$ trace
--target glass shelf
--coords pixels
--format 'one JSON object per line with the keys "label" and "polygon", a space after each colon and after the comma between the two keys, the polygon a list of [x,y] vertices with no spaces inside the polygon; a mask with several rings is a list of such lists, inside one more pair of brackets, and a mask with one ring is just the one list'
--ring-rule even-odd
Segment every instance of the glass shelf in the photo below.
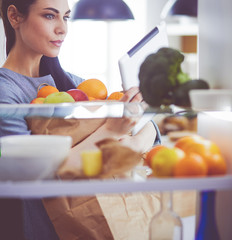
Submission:
{"label": "glass shelf", "polygon": [[88,101],[84,102],[69,103],[53,104],[0,104],[0,119],[8,119],[14,117],[49,117],[55,117],[67,119],[78,119],[103,118],[110,117],[114,118],[129,117],[138,117],[143,115],[144,111],[142,104],[138,103],[127,103],[115,101]]}
{"label": "glass shelf", "polygon": [[102,194],[121,193],[144,192],[176,191],[195,190],[199,191],[206,190],[228,190],[232,189],[232,174],[220,177],[192,178],[186,178],[178,179],[174,178],[160,179],[153,178],[145,181],[136,181],[124,179],[119,179],[115,180],[111,179],[107,180],[85,180],[63,181],[59,180],[43,181],[36,181],[14,182],[10,181],[6,182],[0,182],[0,198],[10,197],[15,198],[38,198],[45,197],[68,196],[76,196],[89,195]]}

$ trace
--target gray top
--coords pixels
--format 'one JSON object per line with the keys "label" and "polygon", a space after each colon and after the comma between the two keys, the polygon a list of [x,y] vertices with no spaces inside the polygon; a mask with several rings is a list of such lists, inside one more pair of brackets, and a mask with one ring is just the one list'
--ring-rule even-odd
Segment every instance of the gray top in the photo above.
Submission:
{"label": "gray top", "polygon": [[[56,86],[54,80],[51,75],[35,78],[25,76],[5,68],[0,68],[0,104],[15,104],[30,103],[37,95],[37,89],[40,84],[45,83],[52,86]],[[0,137],[5,135],[22,134],[31,134],[27,127],[26,121],[18,116],[13,119],[0,119]],[[68,73],[75,85],[78,86],[84,79],[78,77],[69,73]]]}

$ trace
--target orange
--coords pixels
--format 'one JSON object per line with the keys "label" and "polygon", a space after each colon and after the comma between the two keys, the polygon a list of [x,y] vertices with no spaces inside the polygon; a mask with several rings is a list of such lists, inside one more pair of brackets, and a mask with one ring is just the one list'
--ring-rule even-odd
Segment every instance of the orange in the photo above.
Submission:
{"label": "orange", "polygon": [[46,98],[44,98],[38,97],[40,98],[36,98],[31,101],[30,104],[43,104],[45,99]]}
{"label": "orange", "polygon": [[107,89],[104,83],[101,81],[97,79],[88,79],[80,83],[77,87],[77,89],[81,90],[86,93],[89,98],[92,97],[96,99],[105,100],[107,98],[108,92],[107,94]]}
{"label": "orange", "polygon": [[199,136],[192,136],[190,137],[184,137],[177,141],[175,145],[175,147],[177,147],[181,149],[187,153],[194,152],[199,154],[204,157],[205,156],[213,154],[217,154],[220,153],[220,150],[216,144],[211,141]]}
{"label": "orange", "polygon": [[48,85],[44,86],[45,87],[40,88],[41,85],[43,85],[45,84],[41,84],[38,88],[37,94],[37,98],[42,97],[40,98],[45,98],[52,93],[56,92],[60,92],[59,91],[56,87]]}
{"label": "orange", "polygon": [[166,147],[162,145],[157,145],[152,148],[150,150],[146,155],[145,159],[144,159],[146,163],[150,168],[151,166],[151,161],[152,157],[161,149]]}
{"label": "orange", "polygon": [[176,147],[180,148],[180,149],[184,150],[193,143],[199,142],[200,141],[204,139],[201,136],[197,135],[192,135],[190,136],[186,136],[181,138],[176,141],[175,146]]}
{"label": "orange", "polygon": [[177,177],[185,177],[202,176],[206,176],[207,174],[208,168],[206,163],[203,157],[202,158],[199,154],[193,153],[189,153],[182,159],[178,162],[176,164],[174,168],[174,176]]}
{"label": "orange", "polygon": [[226,162],[222,155],[220,154],[214,154],[207,156],[205,159],[205,161],[208,167],[208,175],[222,175],[226,174],[227,170],[227,167]]}
{"label": "orange", "polygon": [[124,95],[124,93],[119,91],[117,91],[112,93],[108,96],[107,100],[120,100]]}
{"label": "orange", "polygon": [[93,97],[90,97],[89,95],[88,99],[89,97],[89,101],[95,101],[97,99]]}
{"label": "orange", "polygon": [[199,137],[180,139],[182,140],[178,142],[174,145],[176,146],[183,150],[187,155],[190,153],[196,153],[200,155],[204,160],[207,165],[208,171],[208,175],[221,175],[226,173],[227,169],[226,163],[225,160],[221,154],[220,149],[214,142],[203,138],[199,136]]}

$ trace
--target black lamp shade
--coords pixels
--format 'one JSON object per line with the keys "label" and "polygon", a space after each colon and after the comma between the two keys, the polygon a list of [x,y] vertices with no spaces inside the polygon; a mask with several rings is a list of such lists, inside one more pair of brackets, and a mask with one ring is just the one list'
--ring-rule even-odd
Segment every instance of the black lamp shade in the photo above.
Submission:
{"label": "black lamp shade", "polygon": [[177,0],[174,4],[170,10],[169,14],[172,15],[184,15],[193,17],[197,17],[198,0]]}
{"label": "black lamp shade", "polygon": [[80,0],[74,5],[72,17],[71,18],[72,20],[81,19],[104,20],[121,20],[134,19],[134,17],[130,9],[123,0]]}
{"label": "black lamp shade", "polygon": [[193,17],[197,17],[198,13],[198,0],[168,0],[163,9],[161,13],[161,17],[164,18],[168,17],[169,16],[184,16]]}

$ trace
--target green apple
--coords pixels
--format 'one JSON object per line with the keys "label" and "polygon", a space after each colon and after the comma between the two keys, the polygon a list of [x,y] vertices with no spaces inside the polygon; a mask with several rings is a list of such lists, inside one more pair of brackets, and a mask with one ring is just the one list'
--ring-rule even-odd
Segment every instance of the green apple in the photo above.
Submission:
{"label": "green apple", "polygon": [[70,103],[75,102],[75,101],[71,95],[66,92],[55,92],[49,95],[45,98],[44,103],[50,104],[57,103],[66,103],[66,102]]}

